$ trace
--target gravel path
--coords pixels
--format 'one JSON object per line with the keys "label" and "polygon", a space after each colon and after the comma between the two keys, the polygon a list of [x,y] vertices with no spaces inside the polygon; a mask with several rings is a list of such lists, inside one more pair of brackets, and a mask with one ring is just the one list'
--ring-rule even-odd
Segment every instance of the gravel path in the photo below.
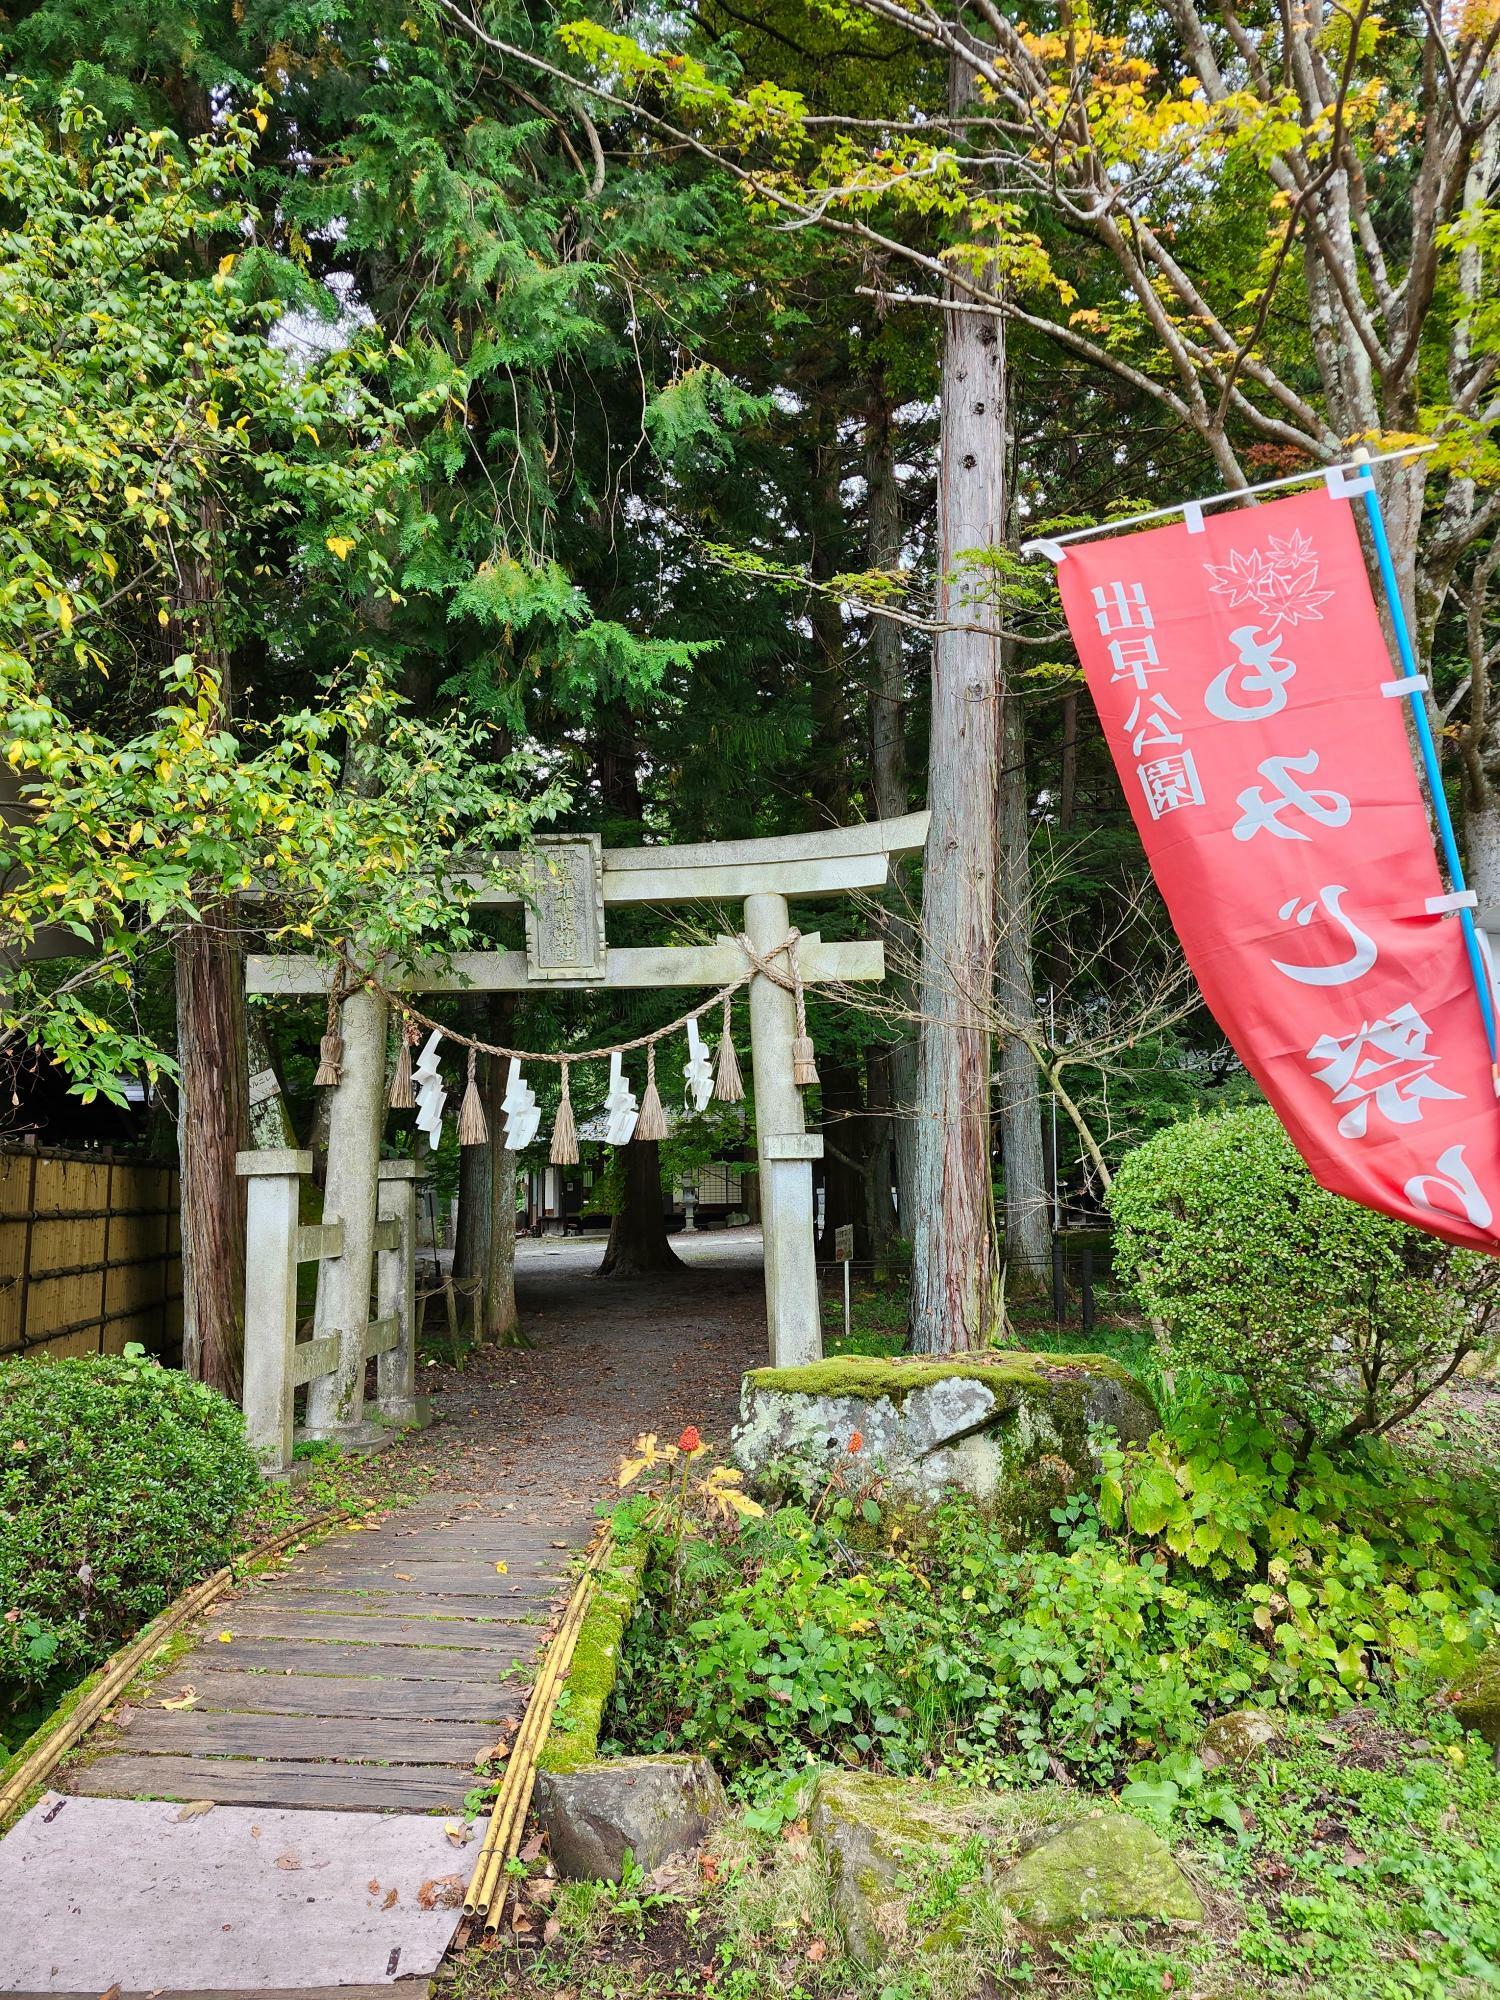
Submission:
{"label": "gravel path", "polygon": [[522,1328],[532,1347],[481,1350],[458,1369],[427,1367],[419,1383],[441,1422],[382,1456],[381,1471],[414,1478],[434,1489],[588,1503],[613,1489],[617,1462],[640,1433],[653,1431],[670,1442],[690,1423],[713,1445],[723,1445],[737,1416],[741,1374],[767,1358],[761,1243],[758,1229],[740,1229],[674,1237],[684,1270],[644,1279],[611,1280],[598,1277],[603,1238],[524,1240],[517,1248],[517,1292]]}

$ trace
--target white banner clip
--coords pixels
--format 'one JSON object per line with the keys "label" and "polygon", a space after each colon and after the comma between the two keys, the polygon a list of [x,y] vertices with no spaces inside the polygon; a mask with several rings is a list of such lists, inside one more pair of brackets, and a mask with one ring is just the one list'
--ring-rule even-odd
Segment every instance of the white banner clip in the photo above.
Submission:
{"label": "white banner clip", "polygon": [[1405,696],[1414,696],[1428,691],[1430,685],[1427,675],[1415,675],[1381,683],[1381,694],[1388,698],[1399,698]]}
{"label": "white banner clip", "polygon": [[1183,504],[1182,511],[1184,524],[1189,534],[1200,534],[1206,531],[1202,505],[1194,500]]}
{"label": "white banner clip", "polygon": [[1028,556],[1034,553],[1044,555],[1056,565],[1060,565],[1067,557],[1067,552],[1061,542],[1044,538],[1027,541],[1023,546],[1021,553]]}
{"label": "white banner clip", "polygon": [[1464,890],[1426,899],[1424,906],[1425,912],[1430,915],[1440,916],[1466,909],[1476,909],[1478,901],[1476,891]]}
{"label": "white banner clip", "polygon": [[1373,478],[1368,468],[1361,468],[1351,476],[1349,469],[1336,464],[1326,469],[1323,476],[1328,491],[1333,498],[1350,498],[1373,490]]}

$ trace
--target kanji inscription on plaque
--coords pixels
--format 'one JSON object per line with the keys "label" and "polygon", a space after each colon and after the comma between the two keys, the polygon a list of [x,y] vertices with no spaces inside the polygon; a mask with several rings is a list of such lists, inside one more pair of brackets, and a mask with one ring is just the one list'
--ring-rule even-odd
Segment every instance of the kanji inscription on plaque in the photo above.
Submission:
{"label": "kanji inscription on plaque", "polygon": [[601,840],[597,834],[539,835],[526,856],[526,933],[529,976],[540,980],[601,981],[606,973]]}

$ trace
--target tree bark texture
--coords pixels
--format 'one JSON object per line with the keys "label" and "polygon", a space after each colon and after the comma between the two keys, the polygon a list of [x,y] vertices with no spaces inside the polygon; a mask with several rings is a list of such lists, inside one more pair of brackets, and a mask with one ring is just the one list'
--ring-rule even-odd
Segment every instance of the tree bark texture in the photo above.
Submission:
{"label": "tree bark texture", "polygon": [[[871,1049],[867,1057],[869,1106],[884,1112],[867,1178],[871,1251],[878,1256],[897,1231],[910,1237],[915,1203],[915,1124],[916,1045],[914,1036],[888,1049]],[[893,619],[876,616],[871,619],[870,738],[870,781],[876,817],[902,817],[909,807],[905,662],[901,628]],[[892,575],[900,569],[902,532],[892,392],[878,363],[872,377],[864,442],[868,567]],[[911,960],[914,933],[905,906],[906,884],[898,880],[885,897],[887,929],[896,958]],[[910,997],[904,973],[888,972],[894,1001]]]}
{"label": "tree bark texture", "polygon": [[997,1019],[1005,1026],[999,1061],[1000,1128],[1004,1179],[1004,1247],[1008,1292],[1042,1290],[1051,1280],[1051,1219],[1042,1136],[1040,1081],[1036,1061],[1017,1030],[1034,1017],[1032,908],[1024,720],[1018,695],[1008,690],[1002,704],[1003,745],[999,793],[999,857],[995,999]]}
{"label": "tree bark texture", "polygon": [[[932,668],[929,767],[930,822],[923,880],[917,1154],[911,1332],[919,1352],[955,1352],[989,1344],[996,1328],[998,1294],[990,1156],[990,1081],[989,988],[993,976],[1001,674],[998,641],[973,628],[994,625],[988,574],[965,553],[995,549],[1005,521],[1006,384],[1004,330],[1000,318],[956,309],[944,318],[938,489],[938,583]],[[955,64],[951,100],[956,113],[968,104],[971,71]]]}
{"label": "tree bark texture", "polygon": [[178,1060],[181,1074],[178,1111],[185,1372],[236,1399],[239,1395],[243,1349],[245,1249],[243,1194],[235,1173],[235,1154],[248,1145],[246,1026],[242,966],[230,911],[210,909],[177,943],[175,958]]}
{"label": "tree bark texture", "polygon": [[519,1327],[515,1288],[516,1211],[516,1154],[494,1143],[494,1121],[504,1089],[503,1078],[497,1078],[490,1104],[492,1140],[490,1252],[482,1338],[487,1342],[506,1344],[516,1341]]}
{"label": "tree bark texture", "polygon": [[658,1142],[633,1140],[624,1151],[625,1195],[612,1221],[610,1235],[598,1275],[621,1279],[682,1268],[668,1237],[663,1201]]}
{"label": "tree bark texture", "polygon": [[460,1146],[458,1196],[453,1271],[461,1327],[468,1340],[477,1343],[485,1338],[486,1297],[492,1258],[494,1149],[502,1143],[503,1126],[498,1131],[490,1113],[494,1102],[493,1074],[497,1064],[482,1052],[476,1062],[476,1081],[485,1105],[489,1136],[486,1144]]}

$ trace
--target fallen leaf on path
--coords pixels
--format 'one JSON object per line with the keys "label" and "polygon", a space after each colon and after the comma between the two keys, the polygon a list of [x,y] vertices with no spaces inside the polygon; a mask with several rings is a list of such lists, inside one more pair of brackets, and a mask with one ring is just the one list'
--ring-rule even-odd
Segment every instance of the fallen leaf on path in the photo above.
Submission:
{"label": "fallen leaf on path", "polygon": [[174,1816],[175,1820],[179,1822],[192,1820],[212,1810],[215,1802],[211,1800],[202,1800],[183,1804]]}
{"label": "fallen leaf on path", "polygon": [[217,1639],[219,1643],[225,1644],[232,1643],[234,1636],[233,1632],[229,1630],[224,1630],[217,1634]]}
{"label": "fallen leaf on path", "polygon": [[284,1854],[276,1857],[275,1866],[285,1872],[299,1872],[302,1867],[300,1860],[294,1854]]}
{"label": "fallen leaf on path", "polygon": [[372,1895],[379,1895],[381,1886],[377,1878],[372,1878],[367,1884],[367,1891]]}
{"label": "fallen leaf on path", "polygon": [[494,1566],[496,1573],[503,1575],[508,1574],[508,1564],[503,1561],[497,1561]]}
{"label": "fallen leaf on path", "polygon": [[382,1910],[389,1910],[394,1907],[398,1900],[398,1890],[393,1887],[387,1894],[381,1905]]}
{"label": "fallen leaf on path", "polygon": [[190,1686],[180,1699],[163,1699],[160,1704],[162,1710],[177,1712],[191,1709],[196,1705],[199,1698],[194,1690]]}
{"label": "fallen leaf on path", "polygon": [[826,1943],[820,1939],[814,1939],[808,1946],[806,1954],[808,1961],[812,1963],[821,1963],[826,1956],[827,1950]]}
{"label": "fallen leaf on path", "polygon": [[549,1945],[555,1941],[561,1930],[560,1921],[555,1917],[550,1917],[545,1924],[542,1936],[544,1945]]}
{"label": "fallen leaf on path", "polygon": [[540,1856],[543,1836],[539,1833],[527,1840],[520,1850],[520,1859],[528,1864],[537,1860]]}
{"label": "fallen leaf on path", "polygon": [[417,1900],[419,1907],[424,1911],[459,1908],[463,1902],[465,1879],[461,1875],[453,1874],[424,1881],[418,1891]]}

